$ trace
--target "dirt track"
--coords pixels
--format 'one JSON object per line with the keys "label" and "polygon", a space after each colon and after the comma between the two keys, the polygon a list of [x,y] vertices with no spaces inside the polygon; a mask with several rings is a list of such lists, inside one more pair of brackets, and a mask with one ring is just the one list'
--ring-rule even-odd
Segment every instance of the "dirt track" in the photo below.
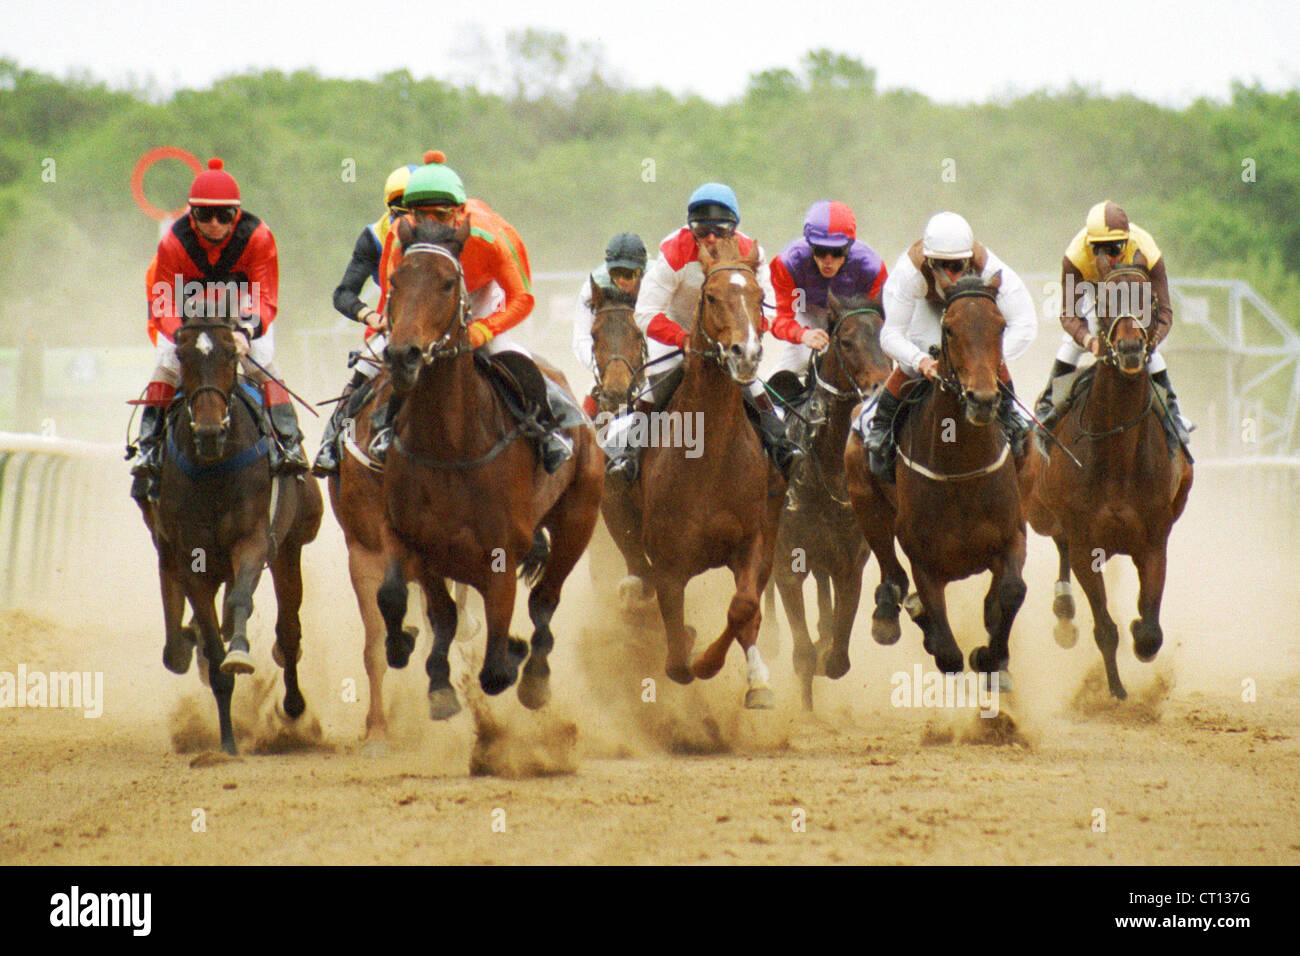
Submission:
{"label": "dirt track", "polygon": [[[215,706],[193,671],[181,679],[163,672],[155,584],[135,577],[112,624],[93,625],[84,608],[42,617],[14,611],[0,617],[0,669],[103,670],[106,713],[96,720],[65,710],[1,710],[0,863],[827,863],[1300,863],[1300,602],[1287,559],[1260,562],[1271,578],[1245,594],[1233,576],[1205,575],[1199,562],[1218,545],[1199,531],[1216,525],[1196,492],[1176,539],[1165,606],[1166,646],[1156,664],[1138,665],[1124,639],[1120,667],[1133,696],[1121,706],[1105,697],[1085,604],[1078,647],[1065,652],[1052,642],[1049,605],[1053,559],[1041,538],[1031,542],[1029,599],[1011,637],[1016,693],[1000,701],[1015,723],[981,721],[972,711],[892,708],[890,676],[926,662],[915,627],[892,649],[873,645],[863,616],[854,635],[852,671],[840,683],[817,681],[817,717],[800,715],[790,672],[788,636],[772,669],[780,704],[775,712],[745,712],[739,651],[715,681],[679,689],[662,676],[661,639],[653,628],[625,627],[596,596],[580,563],[556,622],[555,701],[540,715],[529,714],[509,694],[435,726],[422,710],[424,634],[413,666],[388,678],[394,739],[387,755],[367,756],[357,742],[365,714],[360,629],[342,568],[342,545],[331,519],[309,555],[304,684],[310,707],[301,728],[287,732],[274,714],[269,655],[271,594],[264,581],[253,625],[262,678],[241,679],[235,695],[242,758],[215,755]],[[693,583],[687,610],[704,635],[720,626],[728,579],[716,574]],[[976,581],[957,588],[952,604],[959,642],[969,649],[982,593]],[[1133,576],[1127,567],[1113,584],[1112,608],[1121,623],[1133,617]],[[462,673],[481,638],[452,652]],[[346,679],[357,680],[362,703],[342,701]],[[643,679],[655,678],[656,700],[643,703]],[[1257,702],[1241,700],[1245,679],[1255,680]],[[494,775],[470,776],[471,759]],[[142,528],[123,531],[134,547]]]}

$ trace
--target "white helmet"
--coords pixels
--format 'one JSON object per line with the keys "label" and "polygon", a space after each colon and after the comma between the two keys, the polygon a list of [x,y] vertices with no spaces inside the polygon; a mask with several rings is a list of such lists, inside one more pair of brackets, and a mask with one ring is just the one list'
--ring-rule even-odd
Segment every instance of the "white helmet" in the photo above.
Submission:
{"label": "white helmet", "polygon": [[967,221],[958,214],[946,211],[934,215],[926,225],[922,242],[922,253],[926,258],[945,259],[959,259],[968,258],[973,255],[973,232]]}

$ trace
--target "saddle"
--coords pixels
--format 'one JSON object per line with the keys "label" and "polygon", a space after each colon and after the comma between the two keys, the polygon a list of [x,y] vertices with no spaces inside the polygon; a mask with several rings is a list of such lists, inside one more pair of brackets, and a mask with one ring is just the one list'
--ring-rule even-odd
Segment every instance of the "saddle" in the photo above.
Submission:
{"label": "saddle", "polygon": [[474,352],[475,368],[484,376],[520,426],[522,433],[531,438],[539,438],[554,431],[578,426],[589,421],[580,406],[555,382],[543,374],[535,361],[520,353],[507,351],[488,356]]}

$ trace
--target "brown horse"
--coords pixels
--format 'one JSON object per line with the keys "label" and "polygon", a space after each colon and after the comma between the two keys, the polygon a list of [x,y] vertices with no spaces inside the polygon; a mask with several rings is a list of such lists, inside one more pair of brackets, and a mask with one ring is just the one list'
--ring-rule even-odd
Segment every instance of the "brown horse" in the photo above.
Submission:
{"label": "brown horse", "polygon": [[[788,416],[791,440],[808,445],[808,455],[795,465],[778,530],[772,581],[780,592],[793,637],[793,663],[801,684],[803,706],[811,710],[814,673],[837,679],[849,670],[848,644],[859,601],[868,547],[851,509],[844,477],[844,450],[855,406],[888,377],[892,364],[880,348],[879,335],[883,322],[877,303],[854,298],[841,305],[833,295],[828,296],[830,345],[811,361],[814,389],[808,400]],[[812,644],[805,615],[803,584],[810,572],[817,581],[819,642]]]}
{"label": "brown horse", "polygon": [[[754,380],[761,356],[762,292],[756,277],[758,249],[742,260],[733,240],[718,243],[716,258],[701,248],[699,261],[705,275],[694,325],[685,354],[683,379],[666,407],[667,415],[693,416],[702,424],[695,452],[672,443],[646,448],[635,492],[643,520],[642,537],[667,637],[666,674],[681,684],[714,676],[722,667],[732,640],[738,640],[746,653],[748,688],[745,703],[749,708],[770,708],[774,703],[766,667],[756,645],[761,615],[760,598],[771,572],[777,526],[786,484],[766,455],[746,415],[741,388]],[[712,567],[729,567],[737,583],[722,635],[692,662],[689,655],[695,638],[684,622],[684,591],[688,581]]]}
{"label": "brown horse", "polygon": [[[444,720],[459,710],[446,659],[458,616],[442,578],[468,583],[484,597],[488,641],[479,680],[484,692],[494,696],[515,683],[520,663],[527,658],[517,695],[525,707],[540,708],[550,696],[548,655],[554,643],[549,624],[559,602],[561,586],[588,543],[597,518],[604,475],[603,460],[590,425],[569,428],[575,452],[554,474],[545,474],[534,445],[477,364],[468,336],[468,303],[458,256],[470,231],[467,221],[458,230],[436,225],[398,228],[405,255],[391,277],[390,330],[385,358],[395,390],[408,394],[394,422],[394,441],[386,461],[384,477],[386,574],[377,599],[387,627],[388,664],[405,667],[414,643],[402,628],[407,599],[406,579],[414,577],[425,591],[435,641],[426,663],[431,717]],[[534,581],[528,604],[534,630],[530,646],[508,634],[516,594],[516,571]],[[534,546],[542,530],[549,536],[549,549]],[[567,390],[561,373],[547,368],[545,373]]]}
{"label": "brown horse", "polygon": [[[1145,270],[1129,265],[1104,274],[1096,295],[1103,350],[1090,387],[1060,421],[1053,432],[1061,445],[1074,451],[1078,464],[1059,452],[1044,458],[1040,451],[1031,455],[1021,480],[1029,521],[1036,532],[1055,539],[1060,564],[1053,610],[1058,618],[1057,639],[1064,647],[1074,645],[1074,604],[1069,581],[1072,568],[1092,608],[1095,640],[1103,658],[1110,692],[1118,699],[1127,697],[1117,669],[1118,628],[1108,612],[1101,566],[1114,554],[1129,554],[1139,574],[1138,618],[1130,623],[1135,655],[1143,662],[1153,660],[1164,641],[1158,618],[1165,579],[1168,535],[1185,506],[1193,478],[1193,466],[1182,449],[1170,451],[1163,422],[1165,412],[1150,381],[1148,362],[1152,342],[1149,279]],[[1116,309],[1123,302],[1145,306]]]}
{"label": "brown horse", "polygon": [[947,619],[945,590],[948,583],[988,570],[993,578],[984,602],[984,623],[990,642],[970,653],[970,667],[980,673],[998,672],[1000,689],[1009,689],[1009,633],[1026,591],[1021,574],[1026,555],[1026,533],[1013,461],[1001,428],[996,426],[1004,320],[995,303],[1001,276],[997,272],[986,286],[978,276],[963,277],[947,288],[934,386],[921,390],[900,430],[896,490],[877,480],[869,470],[860,436],[851,438],[844,457],[849,492],[865,535],[883,571],[872,635],[881,643],[892,643],[898,639],[898,606],[908,584],[893,547],[895,533],[911,563],[921,605],[914,618],[924,633],[924,646],[945,673],[961,672],[964,660]]}
{"label": "brown horse", "polygon": [[[357,398],[341,433],[345,453],[341,456],[338,476],[331,476],[328,485],[331,506],[344,533],[348,554],[349,574],[365,632],[363,657],[369,688],[364,740],[378,752],[387,739],[387,721],[383,704],[383,688],[387,667],[384,638],[387,629],[376,598],[386,568],[382,527],[384,521],[383,466],[365,452],[372,436],[372,413],[386,404],[392,393],[385,370],[380,372]],[[457,584],[454,590],[462,640],[472,636],[478,625],[466,607],[465,585]],[[406,629],[414,636],[415,628]]]}
{"label": "brown horse", "polygon": [[[169,416],[159,499],[141,506],[158,552],[166,635],[164,665],[178,675],[189,669],[196,640],[193,628],[181,626],[185,603],[190,603],[208,670],[208,682],[217,701],[222,748],[230,755],[237,752],[229,708],[236,674],[254,671],[246,629],[262,568],[269,565],[278,602],[274,659],[284,670],[284,713],[296,720],[306,707],[298,683],[297,664],[301,654],[301,629],[298,614],[302,599],[301,548],[316,537],[324,508],[315,479],[271,476],[265,444],[275,438],[260,435],[258,412],[237,377],[238,358],[231,322],[194,318],[180,327],[175,338],[180,366],[180,391]],[[225,585],[224,607],[219,621],[215,606],[216,591]]]}

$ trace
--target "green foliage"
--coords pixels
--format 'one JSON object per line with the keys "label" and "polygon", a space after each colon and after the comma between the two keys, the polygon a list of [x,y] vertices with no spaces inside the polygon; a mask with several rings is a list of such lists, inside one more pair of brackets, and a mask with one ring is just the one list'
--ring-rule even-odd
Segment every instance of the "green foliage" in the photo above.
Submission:
{"label": "green foliage", "polygon": [[[936,103],[910,90],[877,91],[875,71],[854,58],[821,49],[805,54],[797,68],[756,72],[743,96],[726,104],[621,86],[595,47],[532,29],[507,37],[505,62],[486,51],[482,68],[497,79],[495,91],[392,72],[367,82],[272,70],[228,76],[204,90],[183,90],[161,102],[147,91],[112,91],[86,77],[58,79],[0,61],[0,242],[0,284],[6,319],[17,309],[43,309],[55,337],[77,335],[79,307],[130,316],[118,340],[140,335],[144,268],[157,242],[157,229],[136,212],[127,187],[136,158],[153,146],[178,144],[202,159],[219,154],[240,181],[247,207],[273,225],[281,251],[282,307],[303,327],[323,327],[335,320],[328,300],[360,228],[381,212],[380,187],[389,170],[440,147],[470,189],[517,225],[537,270],[589,268],[612,232],[636,230],[651,246],[682,221],[685,197],[706,178],[729,182],[741,200],[743,228],[773,253],[798,234],[803,212],[816,198],[841,198],[857,210],[862,237],[892,262],[932,213],[948,207],[965,213],[981,238],[1022,272],[1055,272],[1065,245],[1094,201],[1112,198],[1157,237],[1175,275],[1247,276],[1289,316],[1300,315],[1300,163],[1300,90],[1277,93],[1237,85],[1228,104],[1203,100],[1177,111],[1129,97],[1106,98],[1082,88],[967,106]],[[157,206],[181,206],[190,174],[176,164],[150,173],[145,188]],[[55,268],[70,274],[76,291],[51,304],[34,278]],[[44,161],[57,163],[57,182],[42,179]]]}

